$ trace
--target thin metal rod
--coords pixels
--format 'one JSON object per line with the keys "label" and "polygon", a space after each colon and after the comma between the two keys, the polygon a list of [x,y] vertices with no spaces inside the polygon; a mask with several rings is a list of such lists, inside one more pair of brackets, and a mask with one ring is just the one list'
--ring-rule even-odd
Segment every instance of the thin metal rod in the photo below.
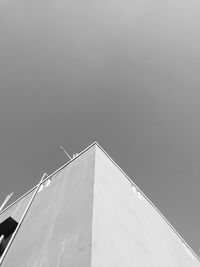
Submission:
{"label": "thin metal rod", "polygon": [[[36,189],[37,185],[36,185],[23,195],[0,212],[0,215],[10,208],[18,202],[29,194]],[[52,173],[46,178],[45,178],[43,182],[45,182],[49,179],[56,175],[61,171],[73,161],[76,159],[74,158],[75,159],[71,159],[71,160],[60,167],[55,171]],[[79,157],[92,147],[98,143],[94,142],[91,144],[82,151],[81,151],[77,157]]]}
{"label": "thin metal rod", "polygon": [[70,160],[73,159],[71,157],[67,152],[62,146],[60,146],[61,150],[67,155]]}
{"label": "thin metal rod", "polygon": [[0,207],[0,213],[1,211],[9,200],[13,194],[13,192],[9,195],[8,195]]}
{"label": "thin metal rod", "polygon": [[17,226],[11,238],[2,255],[0,259],[0,265],[2,265],[2,263],[14,239],[24,219],[34,199],[39,189],[41,184],[42,184],[44,177],[45,179],[46,173],[44,173],[33,194],[25,210]]}

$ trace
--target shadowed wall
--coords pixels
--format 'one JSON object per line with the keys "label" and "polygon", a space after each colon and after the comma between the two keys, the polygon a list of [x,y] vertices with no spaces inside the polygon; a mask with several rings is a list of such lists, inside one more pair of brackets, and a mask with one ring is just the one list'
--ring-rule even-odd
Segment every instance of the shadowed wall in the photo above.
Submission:
{"label": "shadowed wall", "polygon": [[[193,267],[200,266],[200,262],[157,211],[145,197],[132,183],[104,152],[98,145],[95,144],[71,162],[63,169],[42,185],[11,246],[1,267],[59,267],[63,266],[70,267],[120,267],[141,266],[148,267],[152,266],[157,267]],[[0,220],[5,219],[5,215],[13,214],[12,210],[16,209],[16,205],[1,214]],[[23,199],[22,203],[28,201],[28,196]]]}

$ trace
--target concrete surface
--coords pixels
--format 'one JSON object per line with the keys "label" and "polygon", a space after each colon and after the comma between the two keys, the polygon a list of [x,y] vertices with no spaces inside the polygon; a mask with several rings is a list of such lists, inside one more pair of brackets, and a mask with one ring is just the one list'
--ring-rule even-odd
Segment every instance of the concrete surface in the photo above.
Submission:
{"label": "concrete surface", "polygon": [[94,164],[94,147],[93,147],[71,163],[55,177],[52,179],[51,183],[48,187],[44,186],[42,190],[37,195],[24,221],[9,250],[2,265],[4,267],[71,267],[91,267],[91,261],[92,216],[93,194]]}
{"label": "concrete surface", "polygon": [[132,188],[131,184],[109,158],[105,156],[101,149],[97,147],[95,155],[95,176],[94,189],[93,212],[93,218],[92,241],[93,246],[92,253],[92,267],[183,267],[191,267],[200,266],[199,261],[186,250],[182,242],[161,216],[143,196],[142,194],[138,194],[136,189]]}
{"label": "concrete surface", "polygon": [[11,207],[7,209],[7,208],[2,211],[2,213],[0,213],[0,223],[10,216],[18,222],[19,222],[30,200],[32,196],[33,192],[33,191],[31,192],[22,198],[18,201],[16,201],[16,203],[12,205],[9,206]]}
{"label": "concrete surface", "polygon": [[[119,169],[105,154],[96,144],[95,145],[79,156],[41,187],[12,244],[3,262],[2,267],[193,267],[200,266],[200,263],[151,204],[137,190]],[[0,222],[10,215],[18,221],[30,199],[31,193],[0,215]]]}

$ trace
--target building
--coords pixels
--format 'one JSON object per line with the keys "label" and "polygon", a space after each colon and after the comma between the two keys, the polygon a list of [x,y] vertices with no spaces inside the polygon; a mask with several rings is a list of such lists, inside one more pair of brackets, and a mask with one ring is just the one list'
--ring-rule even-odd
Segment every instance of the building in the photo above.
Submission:
{"label": "building", "polygon": [[200,262],[197,256],[150,201],[137,187],[97,143],[94,143],[51,175],[44,179],[36,186],[0,213],[1,267],[142,267],[191,267],[200,266]]}

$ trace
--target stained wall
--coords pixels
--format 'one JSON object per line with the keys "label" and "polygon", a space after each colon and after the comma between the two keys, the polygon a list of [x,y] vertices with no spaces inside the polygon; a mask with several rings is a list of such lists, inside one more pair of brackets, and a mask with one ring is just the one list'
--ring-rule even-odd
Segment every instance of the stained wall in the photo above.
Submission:
{"label": "stained wall", "polygon": [[[46,181],[39,191],[3,262],[2,267],[121,267],[189,267],[195,267],[200,265],[197,259],[153,206],[132,184],[118,167],[109,159],[98,145],[94,145],[64,168],[50,180]],[[31,196],[32,192],[22,200],[0,215],[0,221],[10,214],[16,219],[20,217]]]}
{"label": "stained wall", "polygon": [[42,189],[37,195],[5,258],[2,265],[4,267],[59,267],[63,266],[68,267],[91,267],[91,243],[93,200],[94,163],[94,147],[93,147],[73,161],[55,176],[52,179],[50,184],[46,182]]}
{"label": "stained wall", "polygon": [[95,171],[94,194],[93,213],[92,246],[92,267],[141,267],[195,267],[200,266],[199,262],[186,248],[180,239],[152,205],[147,200],[142,194],[137,192],[136,188],[132,187],[130,182],[111,160],[103,153],[101,149],[97,147],[95,157]]}
{"label": "stained wall", "polygon": [[22,197],[14,203],[12,204],[8,207],[3,210],[0,214],[0,223],[10,216],[18,222],[19,222],[30,200],[34,192],[34,190],[31,190],[31,191]]}

